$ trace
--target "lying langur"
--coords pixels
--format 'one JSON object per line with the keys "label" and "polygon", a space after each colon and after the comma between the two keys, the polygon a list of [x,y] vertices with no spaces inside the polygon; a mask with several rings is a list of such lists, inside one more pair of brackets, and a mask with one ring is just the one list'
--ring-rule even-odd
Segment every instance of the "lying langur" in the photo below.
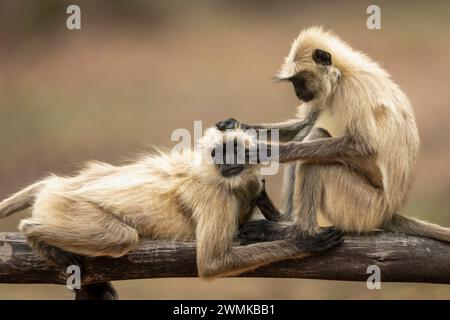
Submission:
{"label": "lying langur", "polygon": [[[399,214],[412,184],[413,174],[419,146],[419,138],[414,113],[406,96],[381,67],[364,54],[354,50],[336,36],[319,28],[311,28],[302,32],[294,42],[278,76],[279,80],[292,83],[296,96],[303,102],[299,107],[298,119],[280,123],[251,125],[239,124],[234,118],[218,123],[217,127],[222,130],[236,127],[256,129],[279,129],[279,140],[286,143],[279,145],[279,161],[283,163],[292,162],[286,172],[284,184],[285,196],[285,213],[293,217],[294,223],[290,226],[264,221],[248,223],[241,231],[241,237],[251,240],[267,240],[316,234],[320,232],[316,215],[319,210],[336,227],[346,232],[364,233],[379,229],[436,239],[450,243],[450,229]],[[329,137],[315,138],[323,131],[327,131]]]}
{"label": "lying langur", "polygon": [[[197,264],[199,277],[206,279],[234,275],[283,259],[306,257],[312,253],[328,249],[340,243],[342,234],[331,228],[314,238],[283,239],[271,242],[239,246],[233,245],[239,226],[249,219],[257,205],[266,217],[275,221],[280,215],[267,197],[257,164],[246,164],[241,158],[237,151],[255,144],[253,137],[239,130],[224,133],[214,128],[209,128],[201,139],[199,149],[148,155],[130,164],[118,166],[97,162],[90,163],[76,175],[67,177],[51,176],[28,187],[0,203],[0,216],[4,217],[32,205],[32,217],[21,221],[20,228],[31,247],[41,255],[60,265],[81,264],[80,256],[95,256],[121,257],[137,246],[140,238],[175,240],[197,240]],[[108,283],[84,286],[78,298],[114,298],[113,288]],[[234,161],[230,163],[228,155],[232,152]]]}

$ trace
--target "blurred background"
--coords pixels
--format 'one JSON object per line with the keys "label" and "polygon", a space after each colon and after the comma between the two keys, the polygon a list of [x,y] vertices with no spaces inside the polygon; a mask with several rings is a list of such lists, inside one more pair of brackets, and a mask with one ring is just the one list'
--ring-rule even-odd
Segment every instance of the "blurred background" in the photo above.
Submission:
{"label": "blurred background", "polygon": [[[298,103],[292,89],[288,84],[276,84],[271,80],[289,49],[290,43],[304,27],[322,25],[333,30],[354,47],[367,53],[391,73],[394,79],[406,92],[415,108],[422,144],[415,184],[404,213],[449,226],[450,152],[450,94],[448,77],[450,69],[450,3],[446,1],[416,2],[412,1],[376,2],[381,8],[382,30],[368,30],[366,8],[373,2],[359,1],[183,1],[24,1],[4,0],[0,5],[0,199],[51,172],[62,174],[72,173],[84,160],[97,159],[117,164],[154,144],[170,147],[170,135],[175,128],[193,129],[193,120],[202,120],[205,128],[217,121],[232,116],[245,122],[273,122],[293,117]],[[196,279],[158,279],[115,282],[122,299],[354,299],[439,299],[450,299],[450,286],[422,284],[382,284],[382,290],[368,290],[365,283],[291,279],[223,279],[207,283]],[[0,285],[0,299],[71,299],[73,294],[61,285]],[[66,27],[66,8],[70,3],[81,6],[81,30],[68,31]],[[280,206],[281,173],[268,179],[269,193]],[[0,231],[15,231],[19,220],[29,213],[24,212],[0,221]]]}

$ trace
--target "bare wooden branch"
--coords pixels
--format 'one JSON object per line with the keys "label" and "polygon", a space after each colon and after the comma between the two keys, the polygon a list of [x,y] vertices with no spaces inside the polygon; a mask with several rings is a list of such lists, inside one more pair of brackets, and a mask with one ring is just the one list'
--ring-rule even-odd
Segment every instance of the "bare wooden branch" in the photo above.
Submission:
{"label": "bare wooden branch", "polygon": [[[396,234],[380,232],[366,237],[346,236],[344,245],[328,252],[302,260],[289,260],[270,265],[242,275],[246,277],[299,278],[359,281],[366,281],[368,275],[366,271],[369,265],[378,265],[381,269],[381,280],[385,282],[418,282],[450,284],[450,245],[439,241]],[[89,258],[86,262],[86,272],[82,283],[93,283],[103,281],[149,278],[180,277],[196,277],[195,242],[176,242],[143,240],[137,249],[120,259],[102,258]],[[65,284],[68,274],[63,270],[48,266],[47,262],[33,253],[22,236],[15,233],[0,233],[0,283],[48,283]]]}

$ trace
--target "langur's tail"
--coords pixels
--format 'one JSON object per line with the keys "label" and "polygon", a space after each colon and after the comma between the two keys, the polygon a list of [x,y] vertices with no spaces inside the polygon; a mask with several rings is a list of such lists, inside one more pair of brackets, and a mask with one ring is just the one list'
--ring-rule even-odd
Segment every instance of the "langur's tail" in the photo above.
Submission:
{"label": "langur's tail", "polygon": [[383,228],[384,230],[394,232],[402,233],[417,236],[431,238],[442,241],[446,242],[450,242],[450,228],[446,228],[435,224],[433,224],[413,218],[411,218],[397,214],[395,214],[387,223]]}
{"label": "langur's tail", "polygon": [[24,209],[32,205],[35,199],[35,196],[45,183],[41,181],[36,183],[29,186],[8,198],[0,202],[0,218],[6,217],[13,213]]}

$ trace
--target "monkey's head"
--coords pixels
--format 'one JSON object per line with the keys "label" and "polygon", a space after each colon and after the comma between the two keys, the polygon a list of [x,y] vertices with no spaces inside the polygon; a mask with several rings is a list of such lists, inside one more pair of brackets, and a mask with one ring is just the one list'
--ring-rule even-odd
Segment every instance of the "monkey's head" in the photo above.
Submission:
{"label": "monkey's head", "polygon": [[214,127],[206,130],[204,136],[199,140],[202,153],[202,160],[204,165],[209,165],[212,172],[210,172],[211,176],[224,182],[235,184],[240,184],[243,179],[259,176],[259,164],[250,164],[246,155],[246,150],[256,144],[256,138],[242,130],[238,129],[234,130],[221,131]]}
{"label": "monkey's head", "polygon": [[339,59],[336,53],[343,42],[328,32],[324,32],[321,28],[314,27],[305,30],[298,36],[292,44],[290,51],[283,64],[276,78],[281,81],[287,81],[292,83],[296,95],[302,102],[316,101],[322,101],[326,100],[341,77],[341,72],[339,68]]}

